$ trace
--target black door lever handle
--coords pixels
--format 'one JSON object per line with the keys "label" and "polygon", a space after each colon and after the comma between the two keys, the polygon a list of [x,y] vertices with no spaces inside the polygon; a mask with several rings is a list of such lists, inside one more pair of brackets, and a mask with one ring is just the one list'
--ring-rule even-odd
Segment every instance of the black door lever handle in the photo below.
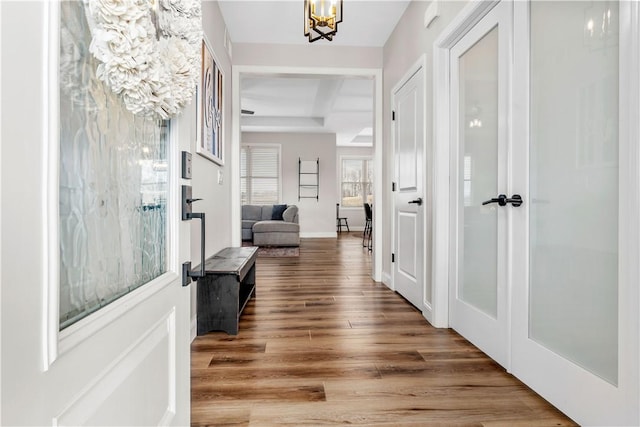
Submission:
{"label": "black door lever handle", "polygon": [[483,202],[482,205],[487,205],[493,203],[498,203],[499,206],[505,206],[510,202],[514,207],[518,207],[523,204],[523,200],[521,196],[517,194],[513,194],[512,198],[507,198],[507,196],[503,194],[499,194],[497,198],[493,198],[489,200]]}
{"label": "black door lever handle", "polygon": [[421,206],[423,201],[422,198],[418,198],[414,200],[407,202],[410,204],[418,204],[416,205]]}
{"label": "black door lever handle", "polygon": [[506,202],[507,198],[505,194],[500,194],[497,198],[493,198],[482,202],[482,205],[487,205],[493,203],[498,203],[499,206],[504,206],[508,203]]}

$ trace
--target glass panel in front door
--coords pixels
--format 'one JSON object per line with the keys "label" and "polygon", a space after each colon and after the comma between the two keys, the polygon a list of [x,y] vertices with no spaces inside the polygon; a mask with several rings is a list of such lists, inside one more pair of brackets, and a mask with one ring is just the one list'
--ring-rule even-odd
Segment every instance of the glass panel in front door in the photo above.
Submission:
{"label": "glass panel in front door", "polygon": [[85,15],[83,4],[79,2],[61,2],[60,7],[61,20],[60,41],[60,101],[59,105],[60,153],[59,205],[60,267],[59,315],[60,329],[65,328],[166,272],[168,268],[167,256],[169,235],[167,223],[169,122],[135,115],[125,108],[120,98],[96,77],[97,61],[90,53],[91,34]]}
{"label": "glass panel in front door", "polygon": [[498,27],[495,27],[459,58],[459,123],[460,151],[458,171],[461,175],[458,202],[463,207],[460,233],[463,244],[459,298],[494,318],[497,318],[497,256],[498,216],[497,205],[482,206],[482,201],[496,196],[498,187]]}
{"label": "glass panel in front door", "polygon": [[530,100],[531,104],[530,152],[530,316],[529,333],[531,338],[547,348],[614,384],[618,381],[618,111],[618,2],[531,2]]}

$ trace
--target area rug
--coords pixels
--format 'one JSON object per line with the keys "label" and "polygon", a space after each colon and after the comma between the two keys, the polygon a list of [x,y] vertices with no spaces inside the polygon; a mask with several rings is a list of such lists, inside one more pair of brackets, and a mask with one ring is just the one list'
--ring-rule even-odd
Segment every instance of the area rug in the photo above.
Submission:
{"label": "area rug", "polygon": [[299,247],[260,247],[258,251],[258,257],[299,257]]}
{"label": "area rug", "polygon": [[[259,247],[258,252],[258,257],[299,257],[299,247]],[[241,246],[254,246],[249,242],[243,242]]]}

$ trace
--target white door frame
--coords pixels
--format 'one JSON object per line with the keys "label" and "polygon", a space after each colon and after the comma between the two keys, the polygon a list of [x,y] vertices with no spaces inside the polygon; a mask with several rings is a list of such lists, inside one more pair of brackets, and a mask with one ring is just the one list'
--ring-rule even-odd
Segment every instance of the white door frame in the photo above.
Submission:
{"label": "white door frame", "polygon": [[[432,240],[426,237],[433,236],[432,210],[430,210],[432,195],[432,190],[429,184],[429,178],[427,143],[427,122],[423,118],[423,157],[421,161],[423,172],[422,182],[424,205],[423,224],[423,239],[422,244],[425,257],[431,253],[431,246],[427,244]],[[418,72],[423,74],[423,93],[424,111],[426,111],[427,93],[427,59],[424,53],[407,70],[390,91],[391,109],[395,108],[396,95],[405,84]],[[427,280],[427,269],[424,267],[422,276],[423,296],[420,309],[423,315],[429,322],[433,324],[433,291],[428,300],[425,290]],[[397,226],[395,215],[396,201],[392,192],[391,197],[391,240],[392,252],[398,254],[398,249],[396,245]],[[391,158],[395,159],[396,153],[396,130],[397,122],[391,120],[391,137],[390,152]],[[391,289],[395,291],[395,268],[391,264]],[[398,172],[395,160],[392,173],[394,183],[398,184]]]}
{"label": "white door frame", "polygon": [[449,98],[450,88],[450,50],[461,38],[470,29],[486,15],[500,0],[487,1],[477,0],[466,6],[441,34],[434,44],[433,58],[434,86],[434,121],[433,170],[432,190],[433,194],[433,248],[432,252],[433,320],[432,324],[437,327],[449,327],[449,267],[450,237],[449,233],[451,221],[450,196],[450,187],[449,183],[451,154],[449,137],[451,125],[450,102]]}
{"label": "white door frame", "polygon": [[320,68],[277,66],[234,66],[232,72],[232,140],[230,158],[230,166],[232,171],[238,171],[231,174],[231,211],[232,245],[239,246],[241,242],[241,209],[240,170],[240,150],[241,138],[240,119],[241,115],[240,96],[240,79],[243,74],[250,74],[266,76],[291,75],[322,75],[353,76],[373,78],[374,84],[374,166],[375,170],[374,181],[373,234],[373,255],[372,278],[379,283],[382,279],[382,228],[384,223],[382,201],[383,136],[382,125],[382,69],[376,68]]}

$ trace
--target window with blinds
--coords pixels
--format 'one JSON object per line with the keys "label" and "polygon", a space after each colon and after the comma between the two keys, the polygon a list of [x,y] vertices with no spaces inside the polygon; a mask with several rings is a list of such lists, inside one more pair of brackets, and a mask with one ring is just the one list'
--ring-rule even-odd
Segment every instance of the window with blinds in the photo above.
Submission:
{"label": "window with blinds", "polygon": [[241,200],[242,204],[277,204],[280,200],[280,146],[263,146],[241,145]]}

